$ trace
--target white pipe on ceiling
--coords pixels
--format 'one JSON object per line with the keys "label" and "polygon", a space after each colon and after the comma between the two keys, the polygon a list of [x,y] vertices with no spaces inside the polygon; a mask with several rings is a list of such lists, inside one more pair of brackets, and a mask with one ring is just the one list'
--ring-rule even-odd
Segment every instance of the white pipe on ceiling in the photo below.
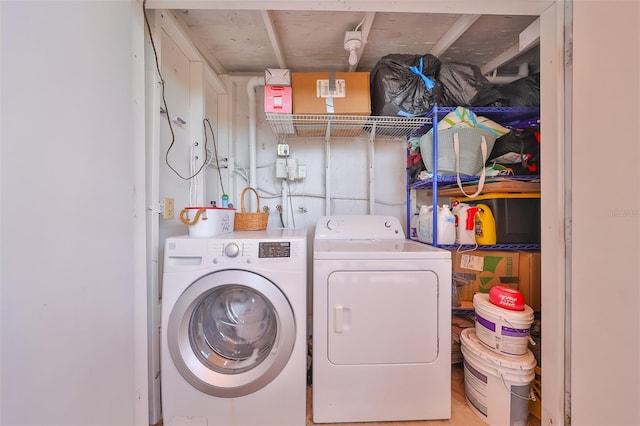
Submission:
{"label": "white pipe on ceiling", "polygon": [[518,75],[500,75],[502,76],[497,75],[497,69],[490,75],[485,77],[492,83],[497,84],[507,84],[517,80],[529,76],[529,63],[524,62],[519,65],[518,70]]}

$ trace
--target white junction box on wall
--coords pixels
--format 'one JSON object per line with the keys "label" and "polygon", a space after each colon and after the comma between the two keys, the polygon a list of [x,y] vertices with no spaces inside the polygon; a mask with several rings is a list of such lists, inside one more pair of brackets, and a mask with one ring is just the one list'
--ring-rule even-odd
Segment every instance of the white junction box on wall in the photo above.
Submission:
{"label": "white junction box on wall", "polygon": [[287,159],[285,158],[277,158],[276,161],[276,177],[279,178],[287,178],[287,168],[286,163]]}
{"label": "white junction box on wall", "polygon": [[302,179],[306,178],[307,170],[305,164],[299,164],[297,159],[289,158],[276,158],[276,178],[285,179],[291,180]]}

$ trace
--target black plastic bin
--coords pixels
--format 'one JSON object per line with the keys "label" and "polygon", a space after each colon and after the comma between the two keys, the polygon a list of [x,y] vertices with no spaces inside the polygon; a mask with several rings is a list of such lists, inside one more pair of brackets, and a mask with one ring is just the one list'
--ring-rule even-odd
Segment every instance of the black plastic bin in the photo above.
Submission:
{"label": "black plastic bin", "polygon": [[495,221],[496,244],[540,244],[540,193],[488,193],[472,198],[459,198],[455,201],[470,204],[483,204],[489,207]]}

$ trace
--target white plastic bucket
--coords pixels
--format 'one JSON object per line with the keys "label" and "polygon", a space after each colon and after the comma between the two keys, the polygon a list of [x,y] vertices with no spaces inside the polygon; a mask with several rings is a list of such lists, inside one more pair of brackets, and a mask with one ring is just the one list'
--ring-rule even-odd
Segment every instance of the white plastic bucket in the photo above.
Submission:
{"label": "white plastic bucket", "polygon": [[531,323],[532,324],[535,316],[533,310],[529,305],[524,305],[524,310],[520,311],[515,311],[496,306],[489,301],[489,294],[483,293],[476,293],[473,298],[473,303],[476,320],[475,324],[477,337],[485,344],[497,352],[508,355],[523,355],[528,351],[528,347]]}
{"label": "white plastic bucket", "polygon": [[180,219],[182,223],[188,226],[188,232],[190,237],[210,237],[234,231],[235,209],[229,208],[207,207],[185,207],[180,214]]}
{"label": "white plastic bucket", "polygon": [[490,425],[526,426],[528,422],[530,393],[530,385],[534,378],[536,362],[533,353],[529,350],[522,356],[510,356],[498,353],[485,346],[478,338],[474,328],[466,328],[461,333],[461,349],[463,356],[465,388],[465,396],[472,410],[484,421]]}

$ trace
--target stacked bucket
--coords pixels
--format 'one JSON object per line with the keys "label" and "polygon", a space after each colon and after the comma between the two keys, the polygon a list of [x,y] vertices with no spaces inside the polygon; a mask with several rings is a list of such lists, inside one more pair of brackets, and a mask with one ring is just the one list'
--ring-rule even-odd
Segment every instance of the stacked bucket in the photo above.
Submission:
{"label": "stacked bucket", "polygon": [[470,407],[482,420],[492,426],[504,425],[517,426],[526,426],[528,422],[530,393],[530,387],[535,375],[536,360],[532,352],[528,349],[530,328],[534,318],[533,309],[525,304],[519,291],[503,286],[494,286],[489,293],[476,293],[472,299],[475,312],[475,327],[463,330],[461,334],[461,347],[464,364],[465,394]]}

